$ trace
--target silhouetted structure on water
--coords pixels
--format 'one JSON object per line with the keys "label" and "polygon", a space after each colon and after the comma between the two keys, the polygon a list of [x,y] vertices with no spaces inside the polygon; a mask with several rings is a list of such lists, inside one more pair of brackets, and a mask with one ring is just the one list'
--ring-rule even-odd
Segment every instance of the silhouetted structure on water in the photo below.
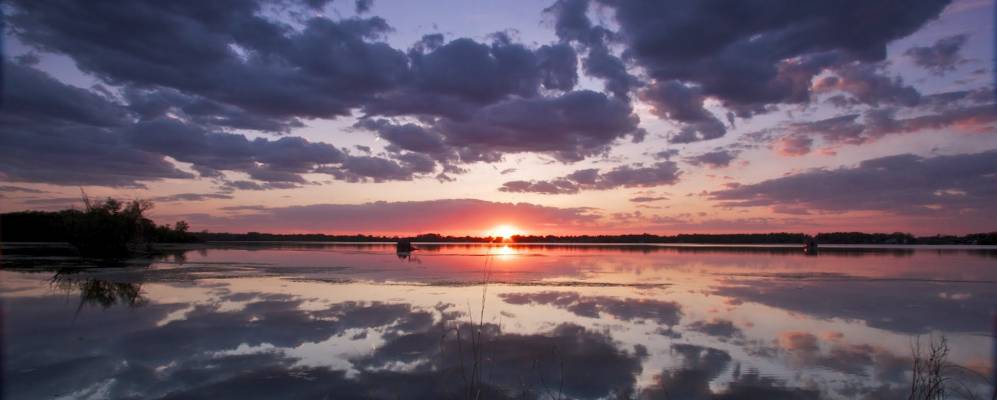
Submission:
{"label": "silhouetted structure on water", "polygon": [[815,239],[811,237],[806,240],[803,245],[803,250],[805,254],[810,255],[816,255],[818,251],[818,245]]}

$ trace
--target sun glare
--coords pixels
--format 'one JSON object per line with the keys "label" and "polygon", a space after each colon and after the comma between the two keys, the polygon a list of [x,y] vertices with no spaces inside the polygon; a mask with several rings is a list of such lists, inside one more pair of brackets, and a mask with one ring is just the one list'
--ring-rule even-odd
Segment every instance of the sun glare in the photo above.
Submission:
{"label": "sun glare", "polygon": [[488,234],[489,236],[496,237],[500,237],[505,240],[509,240],[513,235],[521,234],[521,231],[514,227],[509,225],[501,225],[492,229]]}

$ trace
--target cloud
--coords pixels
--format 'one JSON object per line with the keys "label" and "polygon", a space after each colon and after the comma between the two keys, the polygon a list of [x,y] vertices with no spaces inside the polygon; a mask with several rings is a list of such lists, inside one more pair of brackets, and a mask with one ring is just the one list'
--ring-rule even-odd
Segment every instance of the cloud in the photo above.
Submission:
{"label": "cloud", "polygon": [[86,90],[64,84],[33,68],[5,62],[3,78],[3,106],[0,110],[0,170],[9,181],[38,182],[68,185],[142,186],[141,181],[151,181],[171,178],[190,178],[194,175],[180,170],[160,156],[131,147],[116,131],[128,123],[127,112],[117,104]]}
{"label": "cloud", "polygon": [[274,140],[259,138],[251,140],[240,134],[207,131],[203,127],[165,118],[149,121],[142,121],[122,130],[122,136],[128,144],[149,153],[169,156],[179,161],[193,164],[193,168],[203,176],[219,176],[220,171],[233,171],[244,172],[257,180],[268,182],[282,182],[305,183],[300,174],[314,171],[320,165],[345,162],[348,158],[342,151],[329,144],[309,142],[301,137],[284,137]]}
{"label": "cloud", "polygon": [[606,153],[615,141],[628,137],[635,141],[641,141],[646,133],[638,125],[639,120],[628,103],[596,92],[582,90],[548,98],[515,98],[481,108],[466,120],[441,120],[436,127],[449,145],[457,148],[463,160],[468,161],[496,160],[504,153],[532,152],[548,154],[561,161],[570,162],[579,161],[586,157]]}
{"label": "cloud", "polygon": [[905,51],[904,55],[910,57],[915,64],[937,74],[942,74],[949,71],[955,70],[956,66],[966,61],[959,54],[969,36],[965,34],[958,34],[938,39],[935,43],[929,46],[914,46]]}
{"label": "cloud", "polygon": [[579,79],[577,71],[578,61],[576,52],[571,46],[564,44],[558,44],[556,45],[545,45],[538,48],[536,52],[538,67],[541,73],[542,83],[545,88],[555,90],[569,91],[575,87]]}
{"label": "cloud", "polygon": [[736,151],[725,149],[716,149],[716,150],[685,158],[684,161],[695,166],[706,166],[712,168],[723,168],[729,166],[732,161],[736,159],[738,152]]}
{"label": "cloud", "polygon": [[984,132],[993,127],[997,120],[997,113],[993,112],[995,104],[991,103],[961,107],[953,107],[934,114],[928,114],[905,118],[895,118],[895,110],[888,109],[871,111],[865,114],[866,129],[863,133],[871,139],[893,134],[911,133],[931,129],[953,128],[957,130],[969,132]]}
{"label": "cloud", "polygon": [[813,90],[818,93],[834,91],[845,92],[853,97],[843,104],[866,104],[876,106],[881,104],[910,106],[915,106],[920,102],[921,94],[914,88],[904,84],[902,78],[898,77],[891,78],[884,75],[879,64],[852,63],[835,68],[834,75],[822,78],[814,83]]}
{"label": "cloud", "polygon": [[198,229],[233,231],[312,232],[339,233],[373,232],[387,234],[411,234],[443,231],[478,234],[499,225],[510,224],[528,231],[544,231],[555,225],[562,228],[583,226],[594,221],[599,217],[589,209],[548,207],[525,203],[502,203],[465,199],[400,202],[377,202],[358,204],[320,204],[267,208],[257,213],[227,217],[217,217],[205,215],[190,215],[185,218]]}
{"label": "cloud", "polygon": [[228,191],[235,190],[249,190],[258,191],[263,190],[286,189],[296,188],[300,186],[296,183],[290,182],[260,182],[245,180],[237,180],[233,181],[224,181],[221,188]]}
{"label": "cloud", "polygon": [[194,178],[192,174],[179,169],[163,156],[189,164],[202,176],[216,178],[224,171],[244,172],[255,180],[253,184],[240,184],[245,188],[289,187],[306,183],[301,173],[324,172],[346,181],[410,180],[415,176],[434,172],[436,164],[417,155],[395,152],[393,160],[367,156],[351,156],[330,144],[308,141],[299,137],[263,138],[249,139],[245,135],[210,129],[217,124],[187,122],[171,117],[164,117],[166,110],[153,111],[158,107],[132,104],[139,114],[154,118],[130,122],[128,109],[90,92],[63,84],[40,72],[28,67],[8,64],[5,80],[4,102],[17,105],[0,110],[0,118],[5,122],[2,137],[6,157],[0,163],[0,169],[12,180],[43,182],[65,185],[90,184],[112,186],[142,186],[141,182],[170,178]]}
{"label": "cloud", "polygon": [[628,67],[621,58],[613,54],[607,42],[614,39],[614,33],[600,26],[594,26],[587,16],[590,2],[586,0],[559,0],[543,11],[554,19],[555,33],[563,43],[577,43],[588,52],[583,60],[582,65],[586,73],[590,76],[604,80],[606,89],[619,99],[629,99],[629,94],[632,89],[643,84],[639,79],[628,72]]}
{"label": "cloud", "polygon": [[357,123],[356,127],[374,131],[390,143],[389,151],[405,150],[422,153],[446,164],[461,162],[498,161],[504,154],[531,152],[548,154],[563,162],[575,162],[591,156],[605,153],[615,141],[628,137],[634,141],[641,141],[646,133],[638,125],[639,121],[628,103],[592,91],[573,91],[559,96],[527,98],[517,97],[480,107],[458,119],[442,118],[431,124],[395,123],[385,119],[364,119]]}
{"label": "cloud", "polygon": [[456,160],[457,156],[456,152],[447,146],[442,135],[428,127],[417,125],[412,123],[396,124],[386,119],[362,119],[356,123],[355,127],[377,132],[378,136],[389,142],[388,151],[398,151],[405,150],[425,154],[441,161]]}
{"label": "cloud", "polygon": [[700,88],[688,86],[678,81],[668,81],[666,82],[659,82],[643,90],[640,94],[640,99],[653,107],[652,112],[662,118],[677,121],[683,124],[681,130],[669,136],[669,141],[673,143],[688,143],[698,141],[714,139],[721,137],[727,132],[724,124],[703,106],[705,98]]}
{"label": "cloud", "polygon": [[[223,170],[246,173],[256,182],[241,186],[254,189],[277,187],[286,188],[307,183],[301,174],[321,172],[346,181],[409,180],[416,176],[434,172],[435,166],[432,161],[407,153],[394,153],[394,160],[365,156],[351,156],[332,145],[291,136],[274,139],[261,138],[249,139],[245,135],[218,130],[219,124],[207,121],[193,122],[166,116],[174,101],[168,99],[163,107],[142,102],[153,102],[152,97],[184,97],[176,92],[132,93],[131,110],[94,93],[58,82],[46,74],[28,67],[7,63],[4,78],[4,107],[0,114],[4,127],[0,129],[0,143],[4,143],[0,168],[9,180],[52,183],[62,185],[91,185],[141,187],[143,182],[165,179],[190,179],[196,176],[180,169],[166,158],[190,164],[202,177],[221,178]],[[218,112],[204,114],[220,117]],[[140,117],[132,120],[132,111]],[[146,96],[141,100],[135,100],[135,96]]]}
{"label": "cloud", "polygon": [[910,154],[904,154],[866,160],[853,167],[813,170],[760,182],[712,192],[709,197],[725,207],[785,206],[823,211],[851,211],[868,210],[905,215],[940,213],[948,215],[972,213],[992,216],[992,204],[997,198],[997,150],[978,153],[949,155],[927,158]]}
{"label": "cloud", "polygon": [[425,35],[407,54],[411,66],[404,80],[392,87],[382,91],[361,106],[367,115],[430,115],[462,120],[482,107],[515,97],[534,98],[539,96],[541,88],[565,92],[571,90],[577,82],[577,58],[573,49],[566,45],[542,45],[533,50],[513,41],[506,34],[495,34],[491,43],[479,42],[469,38],[458,38],[445,43],[442,34]]}
{"label": "cloud", "polygon": [[128,123],[128,114],[121,106],[106,98],[87,90],[68,85],[58,81],[47,74],[32,67],[6,62],[3,66],[3,117],[6,124],[27,125],[74,125],[104,128],[118,127]]}
{"label": "cloud", "polygon": [[668,197],[662,196],[636,196],[638,197],[633,197],[628,200],[636,203],[657,202],[656,201],[668,200]]}
{"label": "cloud", "polygon": [[156,202],[194,202],[215,199],[231,199],[234,197],[230,194],[224,193],[181,193],[172,195],[152,197],[149,200]]}
{"label": "cloud", "polygon": [[[896,107],[869,108],[862,113],[852,113],[815,121],[787,123],[780,126],[785,133],[780,137],[773,138],[769,135],[759,138],[761,142],[775,140],[774,147],[783,155],[797,156],[809,153],[815,143],[814,138],[820,138],[827,146],[856,145],[873,142],[890,135],[905,134],[931,130],[947,129],[953,132],[986,133],[997,123],[997,113],[993,112],[994,106],[992,94],[989,90],[974,90],[941,93],[920,97],[920,107],[903,109]],[[898,116],[901,110],[906,110],[907,116]]]}
{"label": "cloud", "polygon": [[[774,103],[796,103],[809,101],[810,80],[823,70],[851,61],[874,62],[885,59],[886,43],[908,35],[939,14],[949,2],[944,0],[924,0],[884,6],[855,1],[837,4],[810,3],[802,6],[792,0],[732,7],[713,1],[681,3],[652,3],[625,0],[602,2],[615,11],[615,21],[620,28],[618,34],[628,47],[628,55],[654,79],[665,82],[675,80],[698,84],[705,96],[715,97],[743,117]],[[856,18],[877,23],[856,24]],[[725,27],[725,29],[702,29],[705,27]]]}
{"label": "cloud", "polygon": [[[263,18],[262,5],[254,1],[219,4],[194,3],[170,6],[154,3],[83,7],[70,1],[58,1],[42,5],[31,1],[14,2],[9,20],[19,38],[28,44],[70,56],[83,71],[91,73],[110,83],[168,87],[264,115],[286,117],[326,118],[344,115],[374,93],[392,86],[408,72],[405,54],[383,43],[367,41],[387,31],[388,25],[379,18],[356,18],[337,21],[317,17],[305,20],[301,31],[291,31],[287,25]],[[157,27],[153,29],[123,29],[127,26]]]}
{"label": "cloud", "polygon": [[134,87],[125,87],[122,94],[129,110],[135,113],[143,120],[153,120],[165,117],[178,118],[215,130],[230,129],[242,129],[281,134],[289,133],[292,129],[303,127],[303,123],[297,118],[276,117],[250,112],[235,106],[210,100],[200,96],[186,94],[178,90],[166,88],[150,89],[142,89]]}
{"label": "cloud", "polygon": [[[80,69],[110,86],[115,101],[99,98],[90,91],[71,88],[47,77],[48,87],[62,88],[60,96],[46,96],[49,105],[34,108],[22,97],[8,103],[26,106],[5,109],[9,117],[34,122],[42,111],[48,120],[68,119],[83,125],[124,132],[125,142],[160,166],[150,176],[96,177],[85,181],[74,175],[60,180],[73,184],[141,185],[144,180],[193,177],[160,157],[164,155],[191,165],[202,176],[218,178],[223,171],[245,172],[260,186],[273,182],[305,184],[303,173],[325,173],[350,182],[408,180],[440,171],[439,180],[464,171],[458,164],[496,161],[509,153],[544,153],[568,163],[604,153],[619,139],[642,140],[645,134],[628,101],[592,91],[572,91],[578,82],[578,56],[567,42],[528,47],[499,32],[488,43],[462,37],[446,42],[441,34],[428,35],[406,52],[382,42],[391,27],[379,17],[332,20],[304,9],[297,24],[290,25],[263,12],[265,5],[254,1],[225,5],[189,4],[177,7],[154,4],[81,8],[71,2],[38,3],[23,1],[11,5],[10,21],[14,34],[29,46],[70,57]],[[244,138],[233,129],[283,134],[304,126],[304,119],[348,117],[357,109],[367,114],[356,127],[375,131],[389,142],[389,158],[350,156],[327,144],[291,137],[274,140]],[[425,117],[421,125],[387,120],[378,116]],[[125,33],[118,30],[124,23],[158,27]],[[365,12],[371,2],[357,2],[357,13]],[[13,73],[42,75],[23,67]],[[305,7],[322,9],[324,2],[310,2]],[[120,170],[151,170],[150,166]],[[280,160],[274,151],[288,154]],[[160,45],[134,46],[137,42]]]}
{"label": "cloud", "polygon": [[545,194],[570,194],[577,193],[582,190],[607,190],[622,187],[653,187],[663,185],[671,185],[678,182],[681,172],[674,161],[660,161],[651,166],[633,165],[624,165],[615,167],[605,172],[595,169],[583,169],[549,181],[513,181],[505,182],[498,190],[506,192],[527,192]]}
{"label": "cloud", "polygon": [[[639,142],[646,137],[632,95],[661,118],[677,125],[667,138],[675,144],[723,138],[736,119],[774,110],[781,104],[804,104],[816,93],[834,92],[835,105],[877,107],[830,120],[790,126],[776,147],[785,154],[804,155],[815,146],[864,143],[886,135],[949,127],[978,132],[993,126],[992,100],[971,102],[967,94],[956,108],[937,95],[926,95],[885,72],[886,45],[919,29],[943,10],[947,0],[923,0],[877,7],[856,0],[835,6],[778,1],[771,4],[731,7],[710,1],[681,4],[655,4],[626,0],[559,0],[543,11],[553,22],[556,43],[525,44],[502,32],[480,39],[429,34],[407,49],[393,47],[385,40],[393,28],[382,18],[368,15],[372,1],[355,1],[356,16],[332,19],[322,13],[327,1],[287,2],[288,15],[275,15],[262,0],[172,5],[149,3],[84,7],[71,1],[39,2],[14,0],[7,15],[11,33],[34,52],[63,55],[100,83],[92,91],[66,85],[30,67],[34,62],[6,65],[0,171],[6,180],[135,188],[156,180],[211,178],[228,191],[294,188],[312,184],[310,173],[350,182],[378,182],[434,178],[445,182],[468,170],[467,163],[496,162],[511,154],[538,153],[568,164],[604,154],[624,140]],[[674,184],[681,174],[670,158],[651,165],[628,164],[540,181],[508,181],[500,190],[549,194]],[[354,128],[370,131],[386,141],[385,150],[352,154],[336,145],[289,135],[313,119],[358,118]],[[955,35],[904,53],[926,68],[946,71],[962,60],[959,54],[969,36]],[[716,150],[683,158],[689,164],[717,168],[728,166],[737,153],[730,150]],[[581,72],[606,83],[602,92],[580,89]],[[259,138],[259,133],[285,135]],[[156,29],[124,29],[130,25]],[[597,14],[612,20],[589,19]],[[703,26],[728,28],[704,31]]]}
{"label": "cloud", "polygon": [[355,11],[357,14],[361,14],[369,12],[373,5],[374,0],[355,0]]}
{"label": "cloud", "polygon": [[47,193],[41,190],[24,187],[8,185],[0,186],[0,192],[4,192],[8,193],[12,192],[16,192],[32,194],[36,194]]}

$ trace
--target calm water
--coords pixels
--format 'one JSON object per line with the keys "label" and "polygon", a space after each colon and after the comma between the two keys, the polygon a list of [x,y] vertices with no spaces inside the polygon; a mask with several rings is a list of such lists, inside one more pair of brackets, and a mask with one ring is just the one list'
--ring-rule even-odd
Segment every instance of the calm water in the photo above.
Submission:
{"label": "calm water", "polygon": [[94,270],[65,255],[62,248],[4,245],[0,281],[3,315],[3,391],[7,398],[508,398],[789,399],[837,398],[906,399],[913,343],[946,337],[952,380],[988,399],[994,362],[994,313],[997,302],[997,250],[826,249],[816,256],[804,256],[798,249],[757,247],[529,246],[427,245],[410,257],[399,257],[389,245],[231,245],[175,252],[167,257]]}

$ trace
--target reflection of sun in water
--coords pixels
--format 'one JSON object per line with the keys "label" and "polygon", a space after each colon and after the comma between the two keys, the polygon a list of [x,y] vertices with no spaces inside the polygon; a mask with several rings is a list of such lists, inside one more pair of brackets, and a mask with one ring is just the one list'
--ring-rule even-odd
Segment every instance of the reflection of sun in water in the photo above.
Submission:
{"label": "reflection of sun in water", "polygon": [[501,225],[492,229],[488,234],[489,236],[496,237],[500,237],[504,240],[509,240],[512,236],[522,234],[520,230],[510,225]]}
{"label": "reflection of sun in water", "polygon": [[511,259],[518,254],[516,250],[511,247],[507,245],[503,245],[500,247],[494,247],[490,249],[489,254],[496,256],[500,260],[507,260]]}

